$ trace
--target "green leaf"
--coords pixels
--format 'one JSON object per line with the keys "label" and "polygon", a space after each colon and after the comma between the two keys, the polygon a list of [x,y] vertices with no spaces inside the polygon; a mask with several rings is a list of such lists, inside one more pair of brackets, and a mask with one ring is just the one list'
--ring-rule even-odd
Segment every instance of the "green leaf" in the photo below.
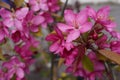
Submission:
{"label": "green leaf", "polygon": [[82,57],[82,62],[83,68],[91,72],[94,71],[94,66],[92,62],[89,58],[89,56],[88,58],[85,54],[83,58]]}
{"label": "green leaf", "polygon": [[82,34],[82,37],[84,41],[87,41],[89,34],[87,31],[86,33]]}
{"label": "green leaf", "polygon": [[24,1],[25,0],[14,0],[14,2],[17,8],[21,7]]}

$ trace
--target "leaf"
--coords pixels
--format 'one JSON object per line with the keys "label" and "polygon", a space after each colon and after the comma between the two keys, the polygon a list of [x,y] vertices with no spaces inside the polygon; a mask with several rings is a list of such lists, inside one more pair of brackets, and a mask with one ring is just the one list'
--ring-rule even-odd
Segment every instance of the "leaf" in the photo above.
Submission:
{"label": "leaf", "polygon": [[66,59],[60,58],[58,62],[58,68],[61,67],[62,63],[63,64],[65,60]]}
{"label": "leaf", "polygon": [[83,68],[91,72],[94,71],[94,66],[91,60],[85,55],[82,59],[82,62]]}
{"label": "leaf", "polygon": [[118,65],[114,67],[114,69],[120,72],[120,66]]}
{"label": "leaf", "polygon": [[0,1],[0,6],[5,8],[10,9],[10,5],[2,1]]}
{"label": "leaf", "polygon": [[109,50],[98,50],[99,53],[109,59],[120,65],[120,54],[118,54]]}
{"label": "leaf", "polygon": [[5,60],[5,59],[2,53],[2,50],[0,48],[0,60]]}
{"label": "leaf", "polygon": [[82,34],[82,37],[84,41],[87,41],[89,34],[87,31],[86,33]]}
{"label": "leaf", "polygon": [[14,0],[14,2],[17,8],[21,7],[24,1],[25,0]]}
{"label": "leaf", "polygon": [[100,54],[96,54],[97,58],[100,60],[104,61],[108,61],[109,59],[104,56]]}

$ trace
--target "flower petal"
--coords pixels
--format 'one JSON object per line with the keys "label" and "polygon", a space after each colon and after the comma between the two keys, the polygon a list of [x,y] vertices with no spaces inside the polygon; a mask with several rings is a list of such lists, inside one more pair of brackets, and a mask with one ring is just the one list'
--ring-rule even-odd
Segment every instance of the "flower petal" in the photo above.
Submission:
{"label": "flower petal", "polygon": [[19,68],[18,68],[16,72],[17,77],[21,78],[21,80],[24,76],[24,72],[23,69]]}
{"label": "flower petal", "polygon": [[13,19],[9,19],[11,18],[7,19],[9,18],[5,19],[3,22],[3,24],[8,27],[9,27],[9,28],[14,26],[14,24]]}
{"label": "flower petal", "polygon": [[66,23],[72,25],[75,20],[76,16],[75,18],[75,15],[72,10],[65,10],[64,16]]}
{"label": "flower petal", "polygon": [[106,6],[102,7],[102,8],[98,10],[97,15],[98,19],[100,17],[102,17],[102,21],[107,20],[109,16],[110,11],[110,7],[109,6]]}
{"label": "flower petal", "polygon": [[92,8],[89,6],[87,6],[87,8],[88,16],[89,16],[94,19],[96,19],[96,11]]}
{"label": "flower petal", "polygon": [[20,30],[23,30],[22,22],[16,19],[14,19],[14,28],[15,26],[18,30],[22,31]]}
{"label": "flower petal", "polygon": [[80,36],[80,31],[76,30],[71,31],[70,33],[67,37],[66,43],[67,42],[71,42],[76,39]]}
{"label": "flower petal", "polygon": [[115,22],[111,22],[110,24],[106,25],[105,25],[107,30],[111,32],[112,30],[113,32],[113,28],[115,28],[117,26]]}
{"label": "flower petal", "polygon": [[21,19],[25,18],[25,17],[27,14],[29,10],[27,7],[25,8],[23,8],[17,11],[16,10],[15,16],[16,14],[17,19]]}
{"label": "flower petal", "polygon": [[49,34],[46,38],[47,41],[53,41],[53,42],[59,39],[59,38],[56,34],[52,33],[54,34]]}
{"label": "flower petal", "polygon": [[88,19],[87,11],[86,10],[82,10],[78,15],[77,13],[76,19],[77,23],[79,23],[81,25],[85,23]]}
{"label": "flower petal", "polygon": [[49,49],[51,52],[54,52],[58,50],[59,46],[60,46],[59,41],[57,41],[51,45]]}
{"label": "flower petal", "polygon": [[67,32],[68,30],[72,30],[73,28],[73,27],[62,23],[58,23],[57,25],[59,29],[63,32]]}
{"label": "flower petal", "polygon": [[88,22],[83,25],[82,26],[80,29],[80,32],[83,33],[89,31],[92,27],[92,23],[90,22]]}
{"label": "flower petal", "polygon": [[38,25],[44,22],[45,21],[44,17],[40,16],[35,16],[33,19],[33,24]]}

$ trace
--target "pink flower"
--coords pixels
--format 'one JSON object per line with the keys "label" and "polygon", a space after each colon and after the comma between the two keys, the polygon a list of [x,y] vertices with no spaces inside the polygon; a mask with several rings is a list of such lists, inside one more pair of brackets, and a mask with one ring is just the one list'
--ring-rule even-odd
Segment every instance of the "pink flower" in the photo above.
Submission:
{"label": "pink flower", "polygon": [[64,62],[66,66],[69,66],[73,64],[76,59],[78,55],[78,50],[79,52],[78,47],[75,47],[73,48],[69,51],[68,52],[65,48],[62,54],[60,54],[60,57],[64,58],[65,62]]}
{"label": "pink flower", "polygon": [[66,20],[66,24],[62,23],[58,23],[58,25],[57,25],[59,29],[63,32],[69,33],[67,37],[66,42],[70,42],[76,39],[81,35],[79,34],[86,32],[90,30],[92,26],[92,23],[90,22],[88,22],[88,17],[86,11],[87,10],[82,10],[81,12],[77,14],[73,13],[73,11],[71,10],[65,10],[64,16],[65,22]]}
{"label": "pink flower", "polygon": [[58,0],[48,0],[48,4],[49,8],[50,11],[55,12],[59,10],[60,9],[59,2]]}
{"label": "pink flower", "polygon": [[119,41],[120,37],[120,33],[116,31],[113,31],[109,33],[113,36],[111,37],[113,37],[118,39]]}
{"label": "pink flower", "polygon": [[3,67],[7,69],[8,71],[6,74],[6,78],[9,80],[15,75],[16,75],[16,77],[21,79],[24,78],[24,74],[25,76],[24,72],[25,64],[19,61],[20,60],[16,57],[12,57],[9,61],[3,63]]}
{"label": "pink flower", "polygon": [[111,50],[115,52],[120,54],[120,41],[112,41],[110,44],[110,46]]}
{"label": "pink flower", "polygon": [[0,42],[2,42],[5,38],[5,37],[9,36],[9,32],[7,27],[1,22],[0,23]]}
{"label": "pink flower", "polygon": [[98,10],[97,12],[92,8],[88,6],[87,8],[88,12],[88,15],[95,20],[96,23],[99,23],[103,26],[105,26],[105,29],[111,32],[112,31],[115,26],[116,28],[116,23],[114,22],[109,18],[110,8],[109,6],[106,6]]}
{"label": "pink flower", "polygon": [[15,11],[17,12],[11,12],[2,8],[0,11],[0,15],[2,16],[4,25],[5,25],[10,28],[13,29],[23,30],[22,22],[25,17],[26,16],[28,12],[28,8],[20,8],[22,9]]}
{"label": "pink flower", "polygon": [[30,4],[32,10],[35,11],[41,10],[46,11],[48,11],[48,7],[47,0],[29,0],[29,4]]}
{"label": "pink flower", "polygon": [[49,24],[53,22],[54,21],[51,15],[52,14],[47,13],[49,12],[43,12],[45,13],[42,12],[38,14],[42,16],[43,16],[45,20],[44,21],[41,25],[41,27],[46,28],[47,26],[47,24]]}
{"label": "pink flower", "polygon": [[57,28],[55,28],[56,33],[53,33],[47,36],[46,39],[47,41],[51,41],[52,43],[52,44],[49,49],[51,52],[60,53],[58,52],[63,52],[64,48],[67,48],[65,49],[70,50],[72,47],[73,49],[73,47],[72,43],[66,43],[64,39],[64,36],[63,36],[61,31]]}
{"label": "pink flower", "polygon": [[19,54],[21,54],[19,55],[23,58],[22,59],[32,58],[33,54],[33,52],[29,49],[32,47],[33,47],[37,48],[39,44],[39,42],[32,37],[30,37],[29,40],[25,41],[25,42],[21,47],[19,46],[15,46],[15,51]]}
{"label": "pink flower", "polygon": [[23,23],[25,27],[29,28],[31,30],[29,31],[36,32],[39,30],[40,23],[41,25],[45,20],[45,18],[43,16],[39,15],[34,15],[34,14],[31,10],[27,15],[25,19],[24,18],[24,23]]}

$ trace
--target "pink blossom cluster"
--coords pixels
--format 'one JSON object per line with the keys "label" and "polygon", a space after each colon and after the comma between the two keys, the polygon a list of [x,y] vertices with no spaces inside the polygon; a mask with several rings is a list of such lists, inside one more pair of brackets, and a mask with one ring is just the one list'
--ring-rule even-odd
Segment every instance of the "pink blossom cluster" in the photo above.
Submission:
{"label": "pink blossom cluster", "polygon": [[13,79],[18,80],[25,80],[25,73],[28,73],[29,71],[29,67],[34,61],[34,57],[33,59],[34,53],[35,52],[30,49],[32,48],[36,48],[39,46],[40,42],[34,37],[33,33],[39,32],[41,27],[44,28],[45,28],[49,25],[47,24],[53,23],[54,20],[52,16],[52,13],[55,13],[60,9],[58,0],[30,0],[26,3],[23,4],[27,6],[22,6],[18,8],[16,8],[9,10],[5,8],[0,8],[0,44],[4,43],[4,45],[6,41],[9,40],[13,42],[14,50],[16,54],[15,55],[13,54],[8,55],[8,58],[6,58],[6,61],[2,61],[2,67],[0,67],[0,80],[9,80]]}
{"label": "pink blossom cluster", "polygon": [[[67,67],[66,71],[72,73],[76,76],[80,76],[85,78],[85,80],[95,80],[96,76],[97,77],[101,79],[103,75],[104,69],[105,71],[104,62],[102,61],[98,58],[96,50],[104,49],[108,49],[115,52],[120,53],[119,46],[120,48],[120,33],[119,33],[116,31],[115,30],[116,24],[111,18],[109,15],[110,11],[110,7],[108,6],[106,6],[101,8],[97,11],[92,8],[89,6],[86,7],[86,8],[77,13],[71,10],[65,10],[64,15],[64,22],[58,23],[57,24],[55,28],[55,31],[50,34],[46,37],[46,40],[52,42],[52,43],[49,49],[53,53],[58,55],[65,60],[64,63]],[[84,64],[85,59],[90,61],[92,65],[93,69],[89,69],[90,66],[88,65],[86,69],[85,64],[85,62]]]}

